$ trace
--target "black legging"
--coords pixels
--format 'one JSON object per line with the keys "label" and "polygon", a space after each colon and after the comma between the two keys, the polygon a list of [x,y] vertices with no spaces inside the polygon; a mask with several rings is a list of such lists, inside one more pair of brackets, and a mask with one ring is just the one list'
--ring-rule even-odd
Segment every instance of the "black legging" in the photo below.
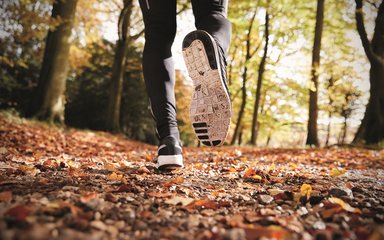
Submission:
{"label": "black legging", "polygon": [[[139,0],[140,6],[142,11],[145,27],[145,45],[143,55],[143,70],[145,82],[151,105],[152,113],[156,123],[157,133],[160,140],[170,135],[179,139],[179,132],[177,126],[175,96],[174,90],[175,82],[175,75],[174,64],[172,58],[171,48],[176,34],[176,0]],[[195,25],[198,30],[204,30],[211,34],[226,53],[228,49],[231,37],[231,25],[227,18],[227,10],[228,0],[191,0],[193,11],[195,18]]]}

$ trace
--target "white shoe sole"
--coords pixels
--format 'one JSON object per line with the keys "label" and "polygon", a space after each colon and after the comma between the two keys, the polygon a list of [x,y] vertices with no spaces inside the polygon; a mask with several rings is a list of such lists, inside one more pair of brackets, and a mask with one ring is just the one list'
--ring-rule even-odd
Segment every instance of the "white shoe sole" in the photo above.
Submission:
{"label": "white shoe sole", "polygon": [[[231,117],[231,104],[229,95],[222,79],[220,61],[218,58],[218,49],[215,40],[207,33],[203,31],[195,31],[199,34],[206,34],[205,39],[201,40],[196,36],[188,46],[183,48],[183,55],[188,71],[189,75],[193,81],[194,87],[190,109],[190,118],[197,137],[204,145],[213,146],[218,146],[223,144],[228,134]],[[203,41],[214,46],[206,45],[208,50],[203,43]],[[211,58],[211,63],[208,57],[208,53]],[[207,50],[214,52],[207,53]],[[212,42],[208,43],[208,39]],[[212,61],[217,61],[213,64]],[[218,67],[215,70],[214,66]]]}
{"label": "white shoe sole", "polygon": [[168,166],[172,166],[183,167],[183,156],[181,155],[162,155],[157,157],[157,162],[155,165],[155,166],[157,169]]}

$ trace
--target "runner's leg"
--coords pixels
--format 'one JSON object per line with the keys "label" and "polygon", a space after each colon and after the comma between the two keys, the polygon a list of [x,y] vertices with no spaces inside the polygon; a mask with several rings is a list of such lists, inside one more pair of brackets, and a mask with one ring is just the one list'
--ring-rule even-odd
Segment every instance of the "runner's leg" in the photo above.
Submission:
{"label": "runner's leg", "polygon": [[231,23],[228,21],[227,16],[228,0],[192,0],[192,5],[193,11],[195,18],[195,25],[198,30],[203,30],[208,32],[218,43],[221,48],[222,48],[226,54],[230,45],[232,28],[231,27]]}
{"label": "runner's leg", "polygon": [[174,88],[175,84],[175,73],[171,50],[176,32],[176,0],[139,0],[140,6],[142,11],[145,27],[145,45],[143,53],[143,70],[147,91],[150,101],[153,116],[156,122],[156,126],[159,139],[161,140],[170,135],[179,139],[179,135],[176,118],[176,109]]}

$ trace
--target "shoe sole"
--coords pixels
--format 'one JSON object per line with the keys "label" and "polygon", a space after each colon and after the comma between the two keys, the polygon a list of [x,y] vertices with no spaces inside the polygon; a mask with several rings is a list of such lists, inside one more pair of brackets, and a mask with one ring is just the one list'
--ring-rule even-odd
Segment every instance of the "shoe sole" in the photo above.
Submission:
{"label": "shoe sole", "polygon": [[169,168],[173,169],[174,168],[179,168],[183,167],[183,156],[181,155],[163,155],[157,157],[157,162],[155,165],[156,168],[160,170],[164,170]]}
{"label": "shoe sole", "polygon": [[231,117],[231,104],[229,94],[221,75],[221,68],[219,60],[218,48],[214,39],[205,31],[198,30],[190,33],[186,36],[183,42],[183,55],[188,71],[189,75],[193,81],[194,89],[192,96],[190,108],[190,117],[195,133],[202,144],[209,146],[218,146],[223,144],[228,134]]}

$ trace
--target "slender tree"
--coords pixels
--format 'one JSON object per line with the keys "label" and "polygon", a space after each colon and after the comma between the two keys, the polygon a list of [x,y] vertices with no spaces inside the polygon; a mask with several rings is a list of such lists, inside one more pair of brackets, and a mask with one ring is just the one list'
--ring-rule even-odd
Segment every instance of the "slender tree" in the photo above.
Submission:
{"label": "slender tree", "polygon": [[320,62],[320,58],[321,42],[323,26],[324,16],[324,4],[325,0],[318,0],[317,3],[316,24],[315,29],[314,43],[312,51],[311,81],[311,86],[309,90],[309,116],[307,128],[307,134],[306,145],[312,145],[319,146],[317,131],[318,106],[318,87],[319,83],[318,82]]}
{"label": "slender tree", "polygon": [[120,119],[121,99],[123,87],[123,82],[128,51],[130,38],[131,18],[133,6],[133,0],[124,0],[124,4],[123,8],[120,13],[118,23],[118,39],[116,45],[115,57],[112,72],[111,84],[108,105],[106,119],[106,126],[107,130],[114,132],[120,131]]}
{"label": "slender tree", "polygon": [[370,71],[370,96],[363,119],[354,139],[354,143],[364,142],[368,144],[376,144],[384,140],[384,2],[382,1],[378,10],[373,37],[371,41],[368,39],[364,24],[363,5],[363,0],[355,0],[356,4],[356,10],[355,14],[357,29],[366,55],[371,66]]}
{"label": "slender tree", "polygon": [[[256,145],[257,136],[258,130],[258,126],[257,122],[258,118],[258,112],[260,104],[261,91],[264,72],[265,72],[265,68],[268,51],[269,37],[270,39],[269,32],[269,14],[268,5],[267,6],[267,8],[265,16],[265,42],[263,55],[259,65],[258,74],[257,85],[255,99],[253,116],[252,123],[252,124],[251,144]],[[269,4],[269,0],[268,3],[266,3]]]}
{"label": "slender tree", "polygon": [[[133,0],[123,0],[123,7],[120,13],[118,23],[118,39],[116,45],[115,57],[112,72],[110,92],[109,93],[108,105],[105,124],[106,124],[106,129],[112,132],[120,132],[121,104],[121,99],[123,92],[123,88],[124,74],[126,70],[126,65],[129,60],[128,49],[136,39],[137,39],[144,34],[144,28],[136,34],[131,35],[131,31],[132,27],[136,25],[132,20],[133,16],[134,5]],[[177,13],[178,15],[188,9],[188,2],[182,1],[179,5],[180,9]],[[138,21],[142,21],[141,19]]]}
{"label": "slender tree", "polygon": [[32,115],[39,119],[51,122],[64,123],[65,96],[66,82],[69,66],[68,60],[70,45],[71,45],[69,40],[73,26],[74,19],[76,10],[77,0],[59,0],[54,2],[52,12],[52,18],[61,19],[60,25],[54,29],[49,31],[47,36],[43,62],[38,83],[37,92],[32,108]]}
{"label": "slender tree", "polygon": [[255,53],[257,52],[258,48],[255,49],[255,51],[251,52],[251,34],[253,26],[256,16],[257,12],[257,8],[256,8],[250,20],[250,21],[246,38],[246,52],[244,58],[244,67],[242,75],[242,86],[241,90],[242,94],[242,99],[240,109],[238,115],[235,129],[232,137],[231,144],[232,146],[236,142],[241,126],[242,119],[243,117],[246,104],[246,97],[247,99],[246,90],[247,92],[246,86],[248,75],[248,64]]}
{"label": "slender tree", "polygon": [[328,147],[331,134],[331,123],[333,108],[333,97],[331,93],[331,91],[334,85],[334,79],[332,75],[331,76],[328,81],[328,95],[329,99],[328,112],[328,118],[327,133],[325,145]]}

